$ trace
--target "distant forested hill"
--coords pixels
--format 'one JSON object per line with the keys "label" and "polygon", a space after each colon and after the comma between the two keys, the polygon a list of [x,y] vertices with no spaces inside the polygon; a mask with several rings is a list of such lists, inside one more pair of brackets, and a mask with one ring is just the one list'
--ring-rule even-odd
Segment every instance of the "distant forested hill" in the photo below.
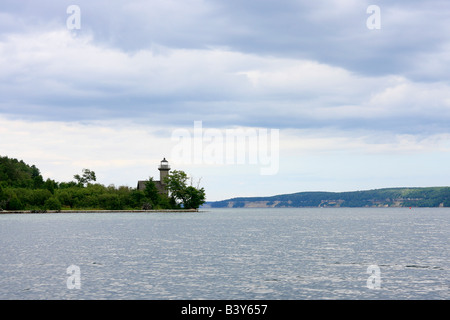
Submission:
{"label": "distant forested hill", "polygon": [[450,187],[428,187],[426,188],[392,188],[347,192],[302,192],[290,194],[285,194],[267,197],[250,197],[234,198],[226,200],[206,203],[205,207],[221,208],[228,207],[236,208],[243,207],[440,207],[450,207]]}

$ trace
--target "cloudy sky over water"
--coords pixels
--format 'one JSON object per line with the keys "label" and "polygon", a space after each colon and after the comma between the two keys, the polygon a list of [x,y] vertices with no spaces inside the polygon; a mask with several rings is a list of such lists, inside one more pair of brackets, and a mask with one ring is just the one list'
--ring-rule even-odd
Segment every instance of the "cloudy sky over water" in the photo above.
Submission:
{"label": "cloudy sky over water", "polygon": [[[371,1],[355,0],[304,1],[300,0],[259,0],[31,1],[2,0],[0,4],[0,155],[21,159],[40,168],[44,177],[67,182],[84,168],[95,170],[99,183],[134,186],[138,180],[159,176],[157,165],[166,156],[173,168],[186,171],[206,189],[208,200],[219,200],[236,196],[262,196],[305,191],[348,191],[387,187],[450,185],[450,2],[446,0]],[[223,161],[206,161],[209,140],[202,137],[201,148],[194,149],[195,123],[201,123],[203,132],[215,132],[215,148],[229,129],[255,133],[262,142],[262,132],[279,133],[279,139],[268,147],[275,170],[270,174],[261,174],[261,168],[268,165],[261,157],[261,143],[257,148],[257,162],[226,161],[226,144],[223,138]],[[192,132],[192,158],[174,158],[174,150],[179,150],[181,140],[173,139],[177,132]],[[247,146],[248,159],[254,150]],[[80,11],[67,10],[74,4]],[[194,161],[200,152],[203,161]],[[369,10],[375,5],[379,12]]]}

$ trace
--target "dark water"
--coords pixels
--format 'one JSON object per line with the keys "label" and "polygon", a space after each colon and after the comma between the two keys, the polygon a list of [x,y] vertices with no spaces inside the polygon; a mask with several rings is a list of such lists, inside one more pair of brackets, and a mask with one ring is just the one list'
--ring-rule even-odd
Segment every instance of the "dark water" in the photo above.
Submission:
{"label": "dark water", "polygon": [[[0,299],[450,299],[450,254],[449,250],[450,210],[444,208],[426,209],[389,208],[377,209],[341,209],[209,209],[196,213],[130,213],[12,214],[0,215]],[[79,274],[67,274],[67,268],[72,265],[79,267]],[[370,266],[377,266],[380,273],[367,273]],[[78,277],[80,286],[69,290],[77,282],[71,281]],[[368,284],[369,277],[376,279]]]}

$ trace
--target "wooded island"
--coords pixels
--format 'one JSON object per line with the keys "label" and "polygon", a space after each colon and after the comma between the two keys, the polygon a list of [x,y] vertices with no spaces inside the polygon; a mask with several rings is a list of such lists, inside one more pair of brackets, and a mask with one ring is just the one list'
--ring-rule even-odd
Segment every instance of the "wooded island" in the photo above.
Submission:
{"label": "wooded island", "polygon": [[126,186],[115,187],[114,185],[106,186],[96,183],[95,172],[84,168],[81,175],[74,175],[75,181],[65,182],[57,182],[51,179],[44,180],[37,166],[27,164],[22,160],[5,157],[0,157],[0,210],[27,210],[39,212],[48,210],[175,210],[196,209],[205,202],[205,192],[204,188],[195,187],[187,184],[188,178],[186,172],[174,170],[163,179],[168,192],[160,192],[157,187],[152,177],[145,181],[145,188],[140,190]]}

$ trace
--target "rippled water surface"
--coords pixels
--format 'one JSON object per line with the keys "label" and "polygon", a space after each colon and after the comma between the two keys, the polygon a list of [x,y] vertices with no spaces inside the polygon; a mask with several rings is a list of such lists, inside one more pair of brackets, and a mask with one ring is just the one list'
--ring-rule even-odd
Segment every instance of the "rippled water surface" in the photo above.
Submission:
{"label": "rippled water surface", "polygon": [[[197,213],[72,213],[50,214],[0,214],[0,299],[450,299],[450,253],[449,249],[450,221],[450,210],[444,208],[426,209],[389,208],[377,209],[206,209]],[[80,271],[80,288],[68,289],[67,282],[75,276],[67,273],[67,268],[72,265],[78,266]],[[368,272],[368,266],[379,266],[379,276]],[[378,282],[370,282],[376,289],[368,288],[368,277],[377,277]]]}

